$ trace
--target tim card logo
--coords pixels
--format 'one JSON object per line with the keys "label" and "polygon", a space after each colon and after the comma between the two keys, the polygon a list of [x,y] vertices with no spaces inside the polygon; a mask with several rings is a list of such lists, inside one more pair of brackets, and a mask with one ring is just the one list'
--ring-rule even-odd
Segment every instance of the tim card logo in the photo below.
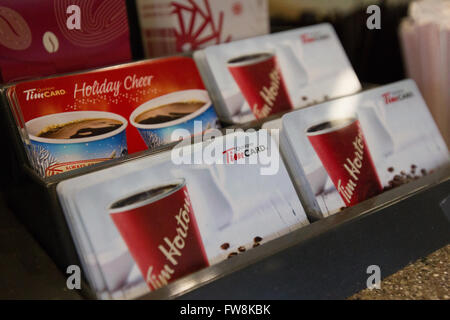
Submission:
{"label": "tim card logo", "polygon": [[257,166],[261,175],[274,175],[278,173],[280,162],[280,156],[278,148],[279,132],[276,128],[270,132],[264,129],[258,130],[249,129],[245,132],[241,129],[227,129],[223,132],[217,129],[210,129],[203,131],[203,127],[202,121],[194,121],[194,130],[193,134],[185,129],[176,129],[172,132],[171,141],[181,141],[171,150],[171,160],[174,165],[240,165],[246,165]]}
{"label": "tim card logo", "polygon": [[398,90],[398,91],[384,93],[382,96],[383,100],[386,105],[394,103],[399,101],[404,100],[413,96],[413,93],[411,92],[406,91],[402,90]]}
{"label": "tim card logo", "polygon": [[325,34],[320,32],[314,32],[310,33],[307,33],[300,35],[301,40],[303,44],[311,43],[322,40],[328,39],[330,36],[329,34]]}
{"label": "tim card logo", "polygon": [[46,88],[31,88],[33,89],[24,90],[23,92],[26,96],[26,101],[35,100],[40,100],[57,96],[61,96],[66,94],[66,92],[64,89]]}
{"label": "tim card logo", "polygon": [[231,164],[236,162],[234,161],[239,161],[240,159],[244,159],[250,157],[266,150],[268,149],[265,145],[259,145],[255,147],[248,145],[246,145],[242,147],[237,146],[237,147],[230,148],[222,152],[225,156],[226,160],[226,164]]}

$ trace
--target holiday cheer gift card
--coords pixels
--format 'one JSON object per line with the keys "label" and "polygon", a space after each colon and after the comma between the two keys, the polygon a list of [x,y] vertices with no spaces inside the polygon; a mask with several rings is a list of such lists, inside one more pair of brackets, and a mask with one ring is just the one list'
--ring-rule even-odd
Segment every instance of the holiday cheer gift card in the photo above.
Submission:
{"label": "holiday cheer gift card", "polygon": [[154,57],[168,55],[183,52],[189,52],[217,44],[269,33],[269,21],[268,0],[262,0],[177,0],[173,1],[159,0],[137,0],[137,6],[144,50],[147,57]]}
{"label": "holiday cheer gift card", "polygon": [[449,152],[413,80],[405,80],[357,94],[289,113],[283,116],[280,144],[290,170],[298,186],[308,210],[312,210],[315,215],[329,215],[337,212],[342,208],[351,206],[392,188],[419,178],[436,169],[449,163]]}
{"label": "holiday cheer gift card", "polygon": [[57,187],[57,192],[89,282],[100,298],[109,299],[121,299],[134,298],[196,271],[237,255],[308,224],[306,216],[275,144],[266,133],[261,131],[249,133],[240,132],[217,138],[211,141],[178,148],[162,153],[138,159],[61,182]]}
{"label": "holiday cheer gift card", "polygon": [[362,88],[331,25],[327,24],[321,24],[314,26],[213,46],[197,52],[194,56],[207,86],[218,106],[218,113],[222,119],[236,123],[240,123],[263,118],[280,112],[299,108],[329,99],[354,93]]}
{"label": "holiday cheer gift card", "polygon": [[0,5],[0,83],[20,80],[30,78],[126,62],[131,60],[128,22],[125,0],[61,0],[57,1],[47,0],[34,1],[30,0],[3,0]]}
{"label": "holiday cheer gift card", "polygon": [[24,140],[32,164],[42,177],[50,176],[146,149],[150,149],[220,126],[213,106],[193,60],[183,56],[163,59],[139,62],[77,74],[20,83],[9,88],[7,94]]}

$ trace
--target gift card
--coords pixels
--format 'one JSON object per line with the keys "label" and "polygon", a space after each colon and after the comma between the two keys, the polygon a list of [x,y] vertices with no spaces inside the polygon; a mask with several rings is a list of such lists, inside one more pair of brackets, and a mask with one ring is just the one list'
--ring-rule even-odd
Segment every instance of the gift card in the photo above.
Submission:
{"label": "gift card", "polygon": [[219,126],[214,108],[193,60],[186,57],[175,57],[163,59],[144,61],[72,75],[20,83],[8,89],[8,95],[29,153],[30,161],[42,177],[50,176],[146,149],[151,149]]}
{"label": "gift card", "polygon": [[282,149],[286,156],[286,160],[295,180],[303,182],[299,189],[310,206],[315,208],[324,216],[338,212],[340,209],[354,205],[390,189],[420,178],[449,163],[449,152],[415,83],[411,80],[405,80],[354,95],[289,113],[283,116],[281,140]]}
{"label": "gift card", "polygon": [[268,0],[236,0],[232,1],[214,0],[177,0],[173,1],[159,0],[136,0],[144,50],[147,57],[153,57],[174,54],[182,52],[189,52],[217,44],[269,33],[270,29],[268,4]]}
{"label": "gift card", "polygon": [[205,142],[177,148],[166,152],[133,160],[113,167],[63,181],[57,185],[57,192],[90,284],[101,298],[134,298],[196,271],[234,257],[303,226],[309,223],[274,141],[264,131],[248,133],[234,133]]}
{"label": "gift card", "polygon": [[3,0],[0,6],[0,72],[0,83],[20,80],[115,64],[131,61],[131,55],[126,4],[124,0],[100,0],[82,1],[62,0],[58,1],[46,0],[40,0],[38,5],[34,0]]}
{"label": "gift card", "polygon": [[219,116],[225,120],[240,123],[263,118],[281,112],[299,108],[333,98],[354,93],[361,89],[358,79],[331,25],[326,24],[319,25],[282,32],[210,47],[195,53],[195,58],[202,74],[213,97],[217,101]]}

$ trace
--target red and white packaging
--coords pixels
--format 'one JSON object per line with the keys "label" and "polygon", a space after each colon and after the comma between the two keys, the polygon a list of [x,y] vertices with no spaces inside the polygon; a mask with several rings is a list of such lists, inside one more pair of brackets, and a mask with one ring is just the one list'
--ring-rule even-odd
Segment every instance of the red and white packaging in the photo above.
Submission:
{"label": "red and white packaging", "polygon": [[0,83],[14,81],[92,68],[126,62],[130,61],[132,57],[130,48],[127,12],[125,0],[42,0],[38,1],[28,0],[5,0],[0,2]]}
{"label": "red and white packaging", "polygon": [[147,0],[137,0],[137,8],[144,50],[146,57],[156,57],[197,50],[212,45],[265,34],[269,33],[270,29],[268,7],[268,0]]}

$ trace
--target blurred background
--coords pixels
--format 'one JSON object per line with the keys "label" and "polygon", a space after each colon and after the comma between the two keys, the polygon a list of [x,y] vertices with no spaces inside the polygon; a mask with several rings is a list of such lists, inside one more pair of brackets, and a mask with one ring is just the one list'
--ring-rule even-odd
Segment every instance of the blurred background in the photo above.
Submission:
{"label": "blurred background", "polygon": [[[405,74],[397,30],[402,19],[407,16],[409,0],[372,1],[362,0],[337,0],[333,1],[321,0],[269,0],[271,23],[271,31],[275,32],[323,22],[328,22],[333,25],[354,68],[359,78],[362,83],[384,84],[405,78]],[[370,4],[377,4],[381,10],[381,30],[369,30],[366,26],[366,21],[369,15],[365,12]]]}
{"label": "blurred background", "polygon": [[[381,84],[386,84],[406,78],[411,78],[415,80],[448,146],[450,146],[450,0],[379,0],[341,0],[337,1],[315,0],[269,0],[271,24],[271,31],[275,32],[327,21],[333,25],[360,81],[365,88]],[[370,15],[366,11],[368,6],[374,4],[379,5],[381,14],[381,29],[367,29],[366,22]]]}

